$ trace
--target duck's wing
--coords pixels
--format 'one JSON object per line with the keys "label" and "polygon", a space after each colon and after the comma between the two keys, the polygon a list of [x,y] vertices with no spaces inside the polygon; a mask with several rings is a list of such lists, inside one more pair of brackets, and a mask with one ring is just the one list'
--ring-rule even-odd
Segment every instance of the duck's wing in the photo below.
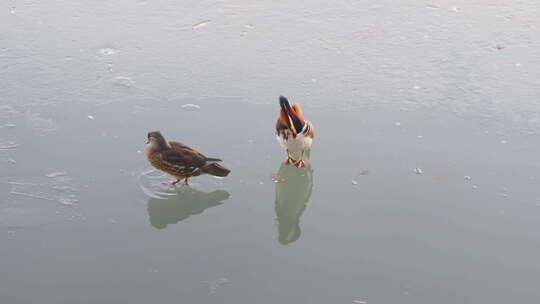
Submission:
{"label": "duck's wing", "polygon": [[284,131],[289,129],[287,125],[282,119],[278,118],[276,124],[276,135],[278,135],[284,132]]}
{"label": "duck's wing", "polygon": [[216,161],[221,162],[222,160],[218,158],[211,158],[207,157],[201,153],[190,147],[180,142],[176,142],[173,141],[169,142],[169,143],[173,150],[184,151],[189,151],[189,153],[191,153],[195,154],[200,158],[205,160],[206,161]]}
{"label": "duck's wing", "polygon": [[172,141],[168,141],[169,145],[174,149],[186,149],[193,150],[192,148],[180,142]]}
{"label": "duck's wing", "polygon": [[185,149],[170,149],[160,153],[159,158],[160,158],[159,162],[162,166],[175,173],[179,175],[186,175],[194,172],[202,167],[206,164],[206,159],[203,154],[197,153],[193,153],[192,151]]}

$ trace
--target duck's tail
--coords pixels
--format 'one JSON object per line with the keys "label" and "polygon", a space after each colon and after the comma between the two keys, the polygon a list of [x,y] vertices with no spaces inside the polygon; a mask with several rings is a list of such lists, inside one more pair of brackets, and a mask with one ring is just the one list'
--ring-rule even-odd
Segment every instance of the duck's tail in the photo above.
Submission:
{"label": "duck's tail", "polygon": [[206,161],[212,161],[221,162],[222,160],[218,158],[208,158],[207,156]]}
{"label": "duck's tail", "polygon": [[220,177],[224,177],[228,175],[231,171],[217,163],[211,163],[201,168],[202,173],[208,174]]}

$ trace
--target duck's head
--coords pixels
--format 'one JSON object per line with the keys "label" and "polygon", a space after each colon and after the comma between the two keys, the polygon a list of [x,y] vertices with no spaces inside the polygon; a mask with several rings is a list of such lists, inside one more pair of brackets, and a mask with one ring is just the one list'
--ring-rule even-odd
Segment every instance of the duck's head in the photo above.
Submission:
{"label": "duck's head", "polygon": [[146,141],[147,146],[147,150],[152,151],[160,151],[168,148],[169,146],[168,142],[166,140],[163,136],[160,131],[153,131],[148,133],[147,138],[147,143]]}
{"label": "duck's head", "polygon": [[282,122],[286,124],[288,128],[292,133],[295,138],[298,133],[301,133],[304,127],[305,123],[300,106],[297,104],[291,105],[286,97],[280,96],[279,100],[281,109],[279,111],[279,118]]}

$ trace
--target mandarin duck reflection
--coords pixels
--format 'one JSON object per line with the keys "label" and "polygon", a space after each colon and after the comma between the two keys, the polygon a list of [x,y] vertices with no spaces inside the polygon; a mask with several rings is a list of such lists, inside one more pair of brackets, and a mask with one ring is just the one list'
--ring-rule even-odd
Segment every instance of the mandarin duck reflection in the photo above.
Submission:
{"label": "mandarin duck reflection", "polygon": [[301,236],[300,219],[310,198],[313,185],[313,171],[309,163],[304,167],[298,169],[283,163],[278,172],[276,178],[277,180],[275,188],[275,210],[277,218],[278,232],[278,239],[281,244],[286,245],[296,241]]}
{"label": "mandarin duck reflection", "polygon": [[[312,123],[304,119],[302,113],[300,105],[297,104],[291,105],[286,97],[280,96],[279,100],[280,104],[276,126],[276,137],[281,146],[286,150],[287,154],[286,164],[292,164],[298,167],[305,167],[305,161],[304,159],[305,151],[311,147],[314,136],[314,128]],[[297,151],[300,155],[298,160],[294,159],[293,154],[291,154]]]}
{"label": "mandarin duck reflection", "polygon": [[184,179],[186,185],[190,177],[197,176],[204,174],[209,174],[214,176],[223,177],[227,176],[231,171],[220,165],[221,159],[207,157],[190,147],[179,142],[167,141],[159,131],[148,132],[148,140],[145,148],[145,152],[148,160],[153,167],[176,178],[176,180],[169,183],[173,185],[177,184],[180,180]]}

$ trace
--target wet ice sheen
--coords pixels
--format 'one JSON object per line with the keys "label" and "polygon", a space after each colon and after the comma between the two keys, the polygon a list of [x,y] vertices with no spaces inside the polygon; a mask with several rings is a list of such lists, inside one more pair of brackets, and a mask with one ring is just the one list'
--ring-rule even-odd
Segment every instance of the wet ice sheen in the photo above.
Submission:
{"label": "wet ice sheen", "polygon": [[[539,246],[538,144],[540,67],[535,46],[540,45],[539,1],[500,1],[495,5],[481,5],[476,1],[448,1],[318,2],[172,1],[133,1],[7,1],[0,22],[0,146],[0,191],[0,303],[101,303],[314,303],[438,303],[537,303],[540,296],[537,286]],[[161,184],[172,179],[157,172],[138,176],[149,168],[143,152],[146,132],[157,129],[220,159],[233,171],[227,178],[197,177],[188,188]],[[316,127],[311,172],[289,166],[281,169],[284,153],[274,139],[278,94],[300,103]],[[181,106],[189,103],[201,106],[192,113]],[[425,171],[421,176],[412,172],[417,165]],[[362,167],[374,172],[363,177]]]}

